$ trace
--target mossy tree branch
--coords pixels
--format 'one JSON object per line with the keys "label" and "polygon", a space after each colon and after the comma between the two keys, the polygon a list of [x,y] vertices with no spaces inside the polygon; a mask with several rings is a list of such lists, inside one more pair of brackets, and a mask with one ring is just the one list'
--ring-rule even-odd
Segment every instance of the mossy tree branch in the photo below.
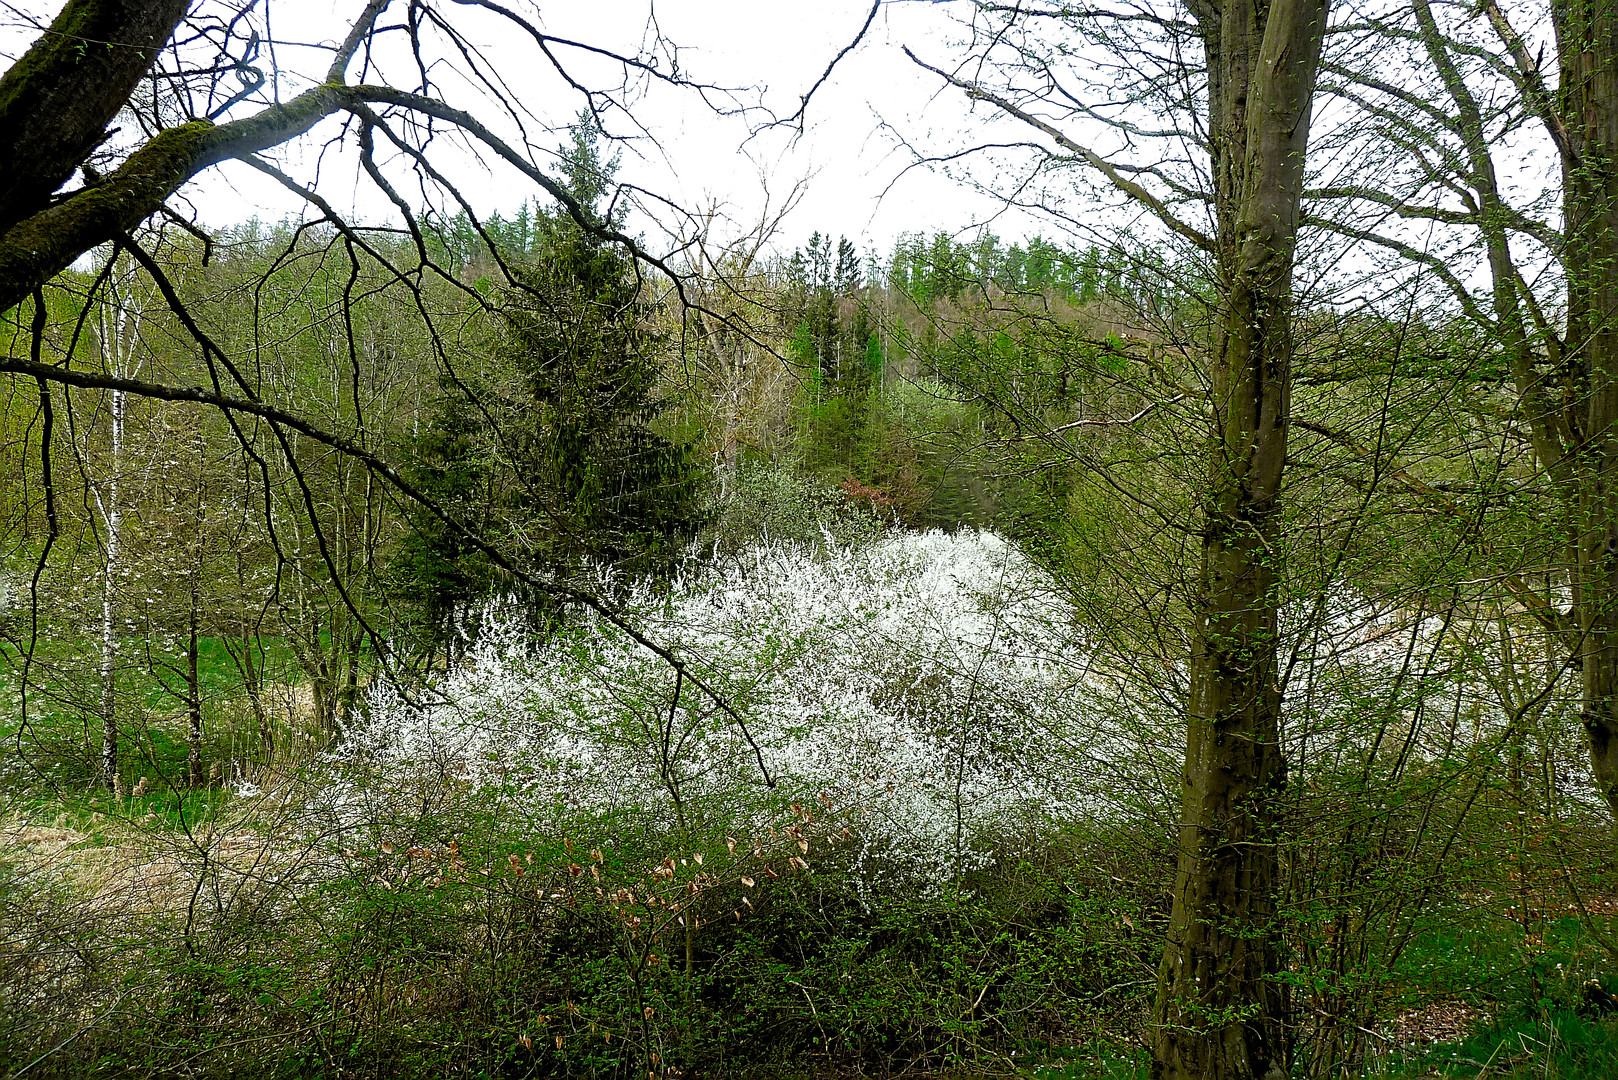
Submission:
{"label": "mossy tree branch", "polygon": [[0,79],[0,231],[38,212],[107,136],[110,125],[184,16],[190,0],[69,0],[52,24]]}

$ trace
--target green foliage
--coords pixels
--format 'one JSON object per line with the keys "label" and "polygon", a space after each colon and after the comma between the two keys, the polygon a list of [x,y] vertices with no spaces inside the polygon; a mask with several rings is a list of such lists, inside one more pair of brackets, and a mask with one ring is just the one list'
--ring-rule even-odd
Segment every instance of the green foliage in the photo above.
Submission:
{"label": "green foliage", "polygon": [[[497,293],[499,326],[487,368],[444,377],[428,422],[411,446],[409,475],[481,540],[498,546],[531,575],[565,577],[591,567],[608,568],[631,579],[667,574],[701,525],[702,475],[686,445],[674,442],[656,427],[668,403],[659,393],[661,345],[634,261],[560,212],[538,214],[514,285]],[[410,598],[429,637],[446,635],[455,612],[491,595],[518,592],[539,609],[550,602],[510,580],[462,532],[419,509],[394,565],[397,592]],[[598,205],[608,190],[615,161],[601,162],[593,126],[582,119],[573,130],[573,147],[563,155],[572,195],[587,214],[611,213]]]}
{"label": "green foliage", "polygon": [[[964,882],[922,893],[874,890],[851,875],[832,814],[782,808],[771,829],[751,826],[733,843],[719,829],[642,831],[625,821],[556,819],[541,830],[511,819],[498,799],[438,802],[425,814],[380,821],[294,868],[272,855],[254,880],[209,873],[205,853],[176,845],[176,873],[197,877],[203,902],[177,950],[150,932],[176,913],[130,914],[97,934],[76,909],[70,888],[51,888],[33,860],[7,848],[0,867],[0,924],[41,969],[31,975],[0,957],[0,977],[15,1005],[0,1023],[0,1068],[12,1070],[43,1054],[32,1074],[45,1077],[164,1072],[183,1059],[189,1076],[210,1077],[741,1076],[894,1075],[919,1069],[969,1069],[985,1058],[1013,1059],[1069,1040],[1088,1023],[1139,1023],[1138,984],[1148,975],[1154,944],[1139,932],[1150,899],[1118,881],[1135,875],[1107,838],[1074,836],[1044,849],[1008,849]],[[36,934],[19,921],[44,919],[92,965],[60,957],[39,964]],[[116,1021],[85,1024],[77,1002],[110,999]],[[811,841],[812,872],[798,859],[793,835]],[[123,902],[104,888],[102,904]]]}
{"label": "green foliage", "polygon": [[813,548],[828,542],[836,546],[851,546],[879,535],[889,524],[873,507],[849,499],[844,492],[821,483],[788,466],[765,463],[741,464],[723,492],[718,492],[707,523],[699,538],[699,550],[720,557],[733,556],[764,542],[783,541]]}
{"label": "green foliage", "polygon": [[799,452],[805,469],[836,484],[852,477],[868,479],[869,428],[873,403],[882,390],[883,350],[869,301],[861,292],[860,270],[853,243],[841,237],[834,252],[829,237],[816,232],[789,263],[786,317],[792,327],[787,353],[803,374],[803,398],[800,410]]}
{"label": "green foliage", "polygon": [[941,230],[929,238],[919,233],[900,235],[888,260],[887,273],[893,288],[924,309],[945,301],[956,302],[991,289],[1005,294],[1046,295],[1080,303],[1126,296],[1124,266],[1133,259],[1119,250],[1105,252],[1093,246],[1086,248],[1063,246],[1039,236],[1006,247],[996,235],[985,230],[973,241],[961,241]]}
{"label": "green foliage", "polygon": [[[96,773],[95,746],[86,736],[87,719],[99,708],[100,677],[87,657],[94,655],[92,644],[62,635],[36,647],[30,661],[30,705],[26,721],[13,710],[0,717],[0,737],[13,751],[0,770],[5,790],[34,806],[65,800],[89,814],[120,805],[161,816],[180,816],[179,805],[208,800],[213,792],[188,792],[184,662],[180,643],[157,636],[125,635],[120,642],[120,655],[141,660],[123,667],[118,686],[118,720],[123,732],[118,774],[123,792],[133,792],[145,778],[150,797],[117,804],[104,789],[90,786]],[[315,726],[290,706],[301,672],[285,640],[263,637],[248,640],[205,637],[199,640],[199,683],[205,720],[202,759],[215,789],[233,781],[241,769],[269,765],[279,750],[305,752],[316,735]],[[0,645],[0,701],[15,702],[23,658],[16,646]],[[244,685],[243,662],[246,649],[252,650],[256,689],[250,694]]]}
{"label": "green foliage", "polygon": [[1597,1080],[1618,1075],[1618,1022],[1596,1022],[1569,1009],[1551,1009],[1531,1018],[1523,1018],[1491,1026],[1459,1044],[1441,1047],[1391,1065],[1386,1074],[1392,1077],[1438,1074],[1460,1080],[1489,1076],[1503,1080],[1530,1080],[1537,1077],[1555,1077],[1559,1080]]}

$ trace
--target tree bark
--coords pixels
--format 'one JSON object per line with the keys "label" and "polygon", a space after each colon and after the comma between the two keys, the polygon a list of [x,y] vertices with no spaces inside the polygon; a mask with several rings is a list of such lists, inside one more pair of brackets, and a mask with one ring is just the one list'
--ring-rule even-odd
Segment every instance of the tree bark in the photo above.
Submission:
{"label": "tree bark", "polygon": [[1582,723],[1586,731],[1594,774],[1612,812],[1618,816],[1618,11],[1609,0],[1559,0],[1551,6],[1560,64],[1559,105],[1568,140],[1563,162],[1570,386],[1574,404],[1570,454],[1574,472],[1572,602],[1582,680]]}
{"label": "tree bark", "polygon": [[189,5],[189,0],[69,0],[45,34],[0,78],[0,233],[41,209],[107,135],[107,129],[168,40]]}
{"label": "tree bark", "polygon": [[[119,585],[123,572],[123,521],[122,482],[125,460],[127,393],[119,388],[110,393],[109,475],[104,486],[91,489],[102,519],[104,535],[104,570],[102,590],[100,661],[102,743],[98,768],[99,781],[110,791],[117,790],[119,732],[116,713],[116,683],[118,663],[119,637],[116,621]],[[110,289],[111,314],[103,307],[99,310],[98,325],[103,364],[108,373],[121,379],[135,374],[141,366],[136,356],[143,310],[121,284]]]}
{"label": "tree bark", "polygon": [[[86,176],[83,188],[57,194],[98,144],[184,16],[190,0],[70,0],[51,27],[0,79],[0,311],[9,309],[85,252],[130,230],[159,210],[167,198],[199,171],[228,158],[245,156],[289,140],[356,98],[355,89],[340,84],[344,66],[380,9],[371,3],[340,50],[327,82],[242,120],[219,125],[200,118],[157,132],[105,178]],[[398,97],[397,93],[373,86],[372,92]]]}
{"label": "tree bark", "polygon": [[120,484],[123,462],[126,394],[116,389],[112,394],[111,413],[111,474],[105,495],[96,495],[101,505],[105,534],[105,546],[100,659],[102,741],[98,768],[100,781],[109,790],[116,789],[118,762],[118,731],[116,711],[116,682],[119,639],[115,622],[118,582],[122,569],[122,510]]}
{"label": "tree bark", "polygon": [[1328,0],[1240,0],[1217,7],[1193,0],[1191,7],[1203,38],[1209,74],[1209,124],[1217,222],[1215,241],[1221,297],[1210,379],[1213,402],[1202,554],[1191,665],[1182,814],[1172,912],[1158,981],[1152,1067],[1153,1080],[1279,1079],[1288,1075],[1287,998],[1280,982],[1275,924],[1277,798],[1285,782],[1277,663],[1279,494],[1287,443],[1292,379],[1292,272],[1311,108]]}
{"label": "tree bark", "polygon": [[202,759],[203,724],[201,683],[199,670],[200,652],[199,616],[200,600],[200,581],[194,578],[191,591],[188,626],[189,630],[186,673],[188,728],[187,778],[189,787],[194,789],[202,786],[206,779]]}

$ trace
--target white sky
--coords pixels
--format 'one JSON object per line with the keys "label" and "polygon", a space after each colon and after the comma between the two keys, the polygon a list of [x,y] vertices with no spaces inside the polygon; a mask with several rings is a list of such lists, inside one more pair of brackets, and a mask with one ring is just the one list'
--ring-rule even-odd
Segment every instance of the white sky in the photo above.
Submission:
{"label": "white sky", "polygon": [[[749,136],[748,121],[719,116],[692,91],[656,84],[630,99],[631,114],[650,136],[626,145],[619,177],[692,212],[717,205],[729,222],[715,228],[721,239],[756,225],[768,194],[775,207],[800,182],[804,195],[774,241],[777,250],[792,250],[815,230],[851,236],[862,248],[885,256],[901,231],[964,230],[985,219],[1007,241],[1060,228],[1002,208],[953,179],[910,166],[914,155],[900,140],[923,152],[953,151],[991,122],[981,109],[974,117],[962,95],[906,59],[902,45],[947,69],[975,5],[947,0],[885,0],[864,43],[842,61],[811,103],[803,136],[780,128]],[[737,88],[736,101],[761,102],[786,117],[864,21],[870,0],[824,0],[813,4],[763,0],[504,0],[554,34],[634,55],[648,39],[651,13],[664,39],[677,43],[683,75]],[[500,73],[524,112],[528,152],[544,167],[584,101],[548,70],[531,42],[509,22],[475,8],[443,0],[437,6]],[[332,42],[340,39],[365,0],[262,0],[254,16],[278,46],[256,62],[275,78],[267,88],[285,100],[325,74]],[[339,209],[373,222],[396,218],[393,210],[359,170],[352,148],[320,157],[336,123],[329,121],[275,157],[300,182],[312,182]],[[206,226],[223,227],[255,216],[272,221],[307,211],[290,193],[246,166],[229,163],[208,172],[182,192]],[[488,166],[446,141],[435,148],[436,160],[481,211],[512,211],[540,191],[505,165]],[[0,0],[0,57],[16,57],[60,7],[60,0]],[[441,94],[520,145],[522,138],[512,122],[502,122],[502,104],[480,96],[447,65],[433,70]],[[384,33],[378,54],[383,80],[405,86],[415,81],[401,33]],[[573,74],[592,88],[609,87],[618,76],[615,67],[575,54],[565,57]],[[630,220],[656,250],[661,239],[656,222],[644,217]],[[406,198],[419,199],[408,168],[389,169]],[[240,0],[194,0],[198,10],[233,9]],[[1105,218],[1074,191],[1076,217]],[[633,123],[620,115],[607,123],[616,135],[635,134]],[[227,116],[240,117],[261,106],[264,95],[237,105]],[[405,2],[397,0],[382,24],[396,23]]]}
{"label": "white sky", "polygon": [[[971,5],[933,0],[888,0],[860,48],[846,56],[811,104],[803,137],[778,129],[748,138],[748,123],[716,116],[695,94],[655,85],[633,104],[634,117],[656,141],[642,140],[626,149],[619,176],[691,210],[718,204],[739,232],[757,221],[768,196],[776,206],[801,181],[805,195],[778,235],[776,248],[790,250],[816,230],[845,235],[886,255],[900,231],[960,230],[997,212],[997,204],[923,168],[904,173],[912,153],[898,145],[898,135],[925,149],[955,144],[968,113],[959,91],[940,92],[936,77],[917,68],[899,52],[902,44],[941,62]],[[825,0],[811,4],[758,0],[609,0],[511,0],[517,10],[537,11],[547,32],[632,53],[644,36],[650,10],[666,38],[679,44],[682,69],[695,78],[741,88],[739,100],[762,100],[784,117],[858,30],[870,0]],[[577,114],[583,100],[546,73],[531,42],[483,11],[444,4],[456,27],[483,48],[536,121],[561,128]],[[292,43],[329,43],[340,38],[363,0],[268,0],[269,34],[283,44],[258,64],[277,75],[283,99],[304,88],[329,63],[329,54]],[[207,227],[221,227],[254,216],[273,221],[302,209],[291,194],[245,166],[229,163],[200,177],[183,192]],[[321,138],[310,137],[302,149],[278,158],[300,181],[319,176],[319,191],[336,206],[375,221],[391,212],[349,156],[316,160]],[[459,154],[459,176],[480,210],[512,210],[536,193],[532,184],[504,167],[482,170]],[[0,7],[0,51],[8,61],[20,53],[61,4],[24,2]],[[445,95],[483,118],[493,115],[490,104],[466,97],[466,85],[444,77]],[[992,227],[1008,239],[1040,231],[1024,217],[1001,217]],[[563,137],[531,125],[529,142],[543,152],[558,145]],[[616,74],[580,61],[581,81],[601,86]],[[632,224],[655,240],[657,226],[640,219]],[[255,107],[251,100],[236,106],[228,116],[246,115]],[[616,135],[632,133],[622,117],[610,127]]]}

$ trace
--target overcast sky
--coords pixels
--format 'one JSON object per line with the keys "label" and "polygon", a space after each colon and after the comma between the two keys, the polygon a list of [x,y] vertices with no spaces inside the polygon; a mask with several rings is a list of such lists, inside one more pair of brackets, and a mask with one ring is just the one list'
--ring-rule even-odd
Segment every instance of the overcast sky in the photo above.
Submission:
{"label": "overcast sky", "polygon": [[[859,48],[844,58],[811,103],[802,137],[782,128],[749,137],[749,122],[719,116],[691,92],[656,86],[633,101],[633,117],[652,137],[626,145],[620,176],[690,209],[719,205],[739,230],[759,220],[767,189],[776,205],[801,181],[805,196],[785,224],[777,246],[789,250],[815,230],[848,235],[885,254],[900,231],[962,229],[995,213],[995,204],[925,169],[904,172],[913,157],[899,139],[927,149],[954,144],[969,114],[959,92],[940,92],[936,77],[915,67],[900,51],[901,44],[940,62],[963,33],[956,20],[970,16],[971,5],[930,0],[888,0]],[[813,4],[754,0],[585,0],[539,0],[537,10],[547,32],[632,52],[646,37],[649,11],[665,38],[679,45],[682,70],[697,79],[739,88],[737,100],[762,101],[780,115],[789,115],[840,49],[854,38],[869,11],[869,0],[826,0]],[[286,97],[306,87],[329,63],[329,53],[308,46],[337,41],[363,0],[271,0],[266,10],[277,49],[257,62],[275,77],[268,89]],[[534,119],[559,128],[576,116],[583,100],[541,69],[532,44],[482,12],[445,5],[467,36],[478,43]],[[244,166],[228,164],[201,177],[184,191],[204,224],[216,228],[256,216],[273,220],[302,210],[290,194]],[[348,158],[304,151],[279,158],[301,181],[319,177],[320,191],[334,203],[375,221],[390,211]],[[532,184],[503,169],[486,169],[467,159],[459,177],[480,210],[513,209],[534,193]],[[61,6],[54,1],[5,6],[0,50],[13,59]],[[575,72],[592,85],[606,85],[613,76],[606,68],[574,56]],[[485,117],[493,111],[445,77],[445,94]],[[1016,217],[995,221],[995,231],[1010,238],[1038,230],[1038,225]],[[528,141],[544,151],[559,144],[560,138],[532,124]],[[634,133],[622,116],[610,124],[615,134]],[[245,115],[255,107],[251,100],[234,107],[229,116]],[[656,228],[643,220],[636,224],[653,236]]]}

